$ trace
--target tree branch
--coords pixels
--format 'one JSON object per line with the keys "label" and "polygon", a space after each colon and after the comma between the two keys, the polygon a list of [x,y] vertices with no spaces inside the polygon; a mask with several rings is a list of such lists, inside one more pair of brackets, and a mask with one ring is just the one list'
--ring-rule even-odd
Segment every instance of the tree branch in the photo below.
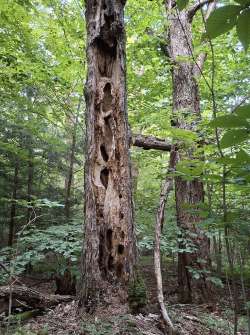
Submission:
{"label": "tree branch", "polygon": [[148,136],[140,134],[132,134],[131,139],[131,141],[130,141],[133,146],[135,146],[143,148],[144,150],[148,150],[152,149],[166,151],[171,151],[171,146],[170,142],[166,141],[165,139],[161,139],[153,136]]}
{"label": "tree branch", "polygon": [[189,21],[192,22],[193,18],[197,11],[205,5],[211,3],[215,1],[213,0],[202,0],[204,1],[199,1],[195,3],[192,7],[189,8],[187,12],[187,16]]}
{"label": "tree branch", "polygon": [[209,4],[206,12],[205,15],[204,20],[205,18],[205,22],[207,21],[210,15],[215,8],[216,6],[216,0],[215,0],[210,3]]}
{"label": "tree branch", "polygon": [[204,52],[200,54],[199,55],[196,60],[196,63],[194,64],[193,73],[195,77],[200,77],[201,74],[203,70],[203,67],[207,57],[207,53]]}
{"label": "tree branch", "polygon": [[[193,69],[194,76],[199,77],[201,74],[202,76],[203,67],[207,57],[207,53],[203,52],[197,58],[196,63],[194,66],[194,71]],[[210,15],[214,9],[216,5],[216,1],[215,0],[209,3],[209,4],[206,12],[204,16],[204,14],[202,14],[204,18],[204,22],[205,24]]]}

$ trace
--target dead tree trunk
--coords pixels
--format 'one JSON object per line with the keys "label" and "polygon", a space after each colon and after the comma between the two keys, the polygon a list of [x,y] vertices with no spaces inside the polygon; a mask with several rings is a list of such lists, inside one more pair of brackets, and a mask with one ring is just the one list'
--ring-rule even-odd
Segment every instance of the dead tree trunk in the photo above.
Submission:
{"label": "dead tree trunk", "polygon": [[[210,286],[206,279],[206,270],[210,268],[209,244],[209,240],[201,229],[197,228],[201,218],[199,214],[200,205],[204,200],[204,195],[203,184],[199,179],[186,180],[181,177],[175,177],[175,184],[176,206],[178,228],[180,228],[182,241],[179,247],[185,251],[179,253],[178,258],[178,274],[179,296],[180,301],[186,303],[191,302],[196,295],[200,301],[207,300],[210,294],[209,288]],[[169,16],[170,24],[168,33],[169,43],[169,48],[168,52],[173,66],[172,71],[173,93],[173,122],[175,127],[182,129],[196,131],[200,118],[200,102],[198,85],[195,77],[197,74],[197,64],[194,65],[192,59],[193,54],[192,45],[192,32],[190,11],[186,10],[179,11],[176,7],[174,9],[170,0],[166,4],[166,8],[172,12]],[[193,160],[195,157],[195,145],[192,147],[179,149],[179,160]],[[194,251],[190,252],[186,252],[187,244],[187,240],[191,241]],[[199,279],[194,279],[191,269],[196,272],[196,276],[199,275]]]}
{"label": "dead tree trunk", "polygon": [[86,137],[85,190],[85,231],[82,288],[80,294],[80,305],[84,305],[88,311],[93,310],[105,293],[108,294],[109,288],[113,294],[113,289],[116,283],[122,284],[127,283],[133,272],[133,266],[136,256],[132,201],[132,189],[129,150],[127,113],[126,94],[125,36],[124,25],[124,0],[86,0],[87,46],[88,76],[85,90],[87,110],[86,115]]}
{"label": "dead tree trunk", "polygon": [[10,248],[13,244],[15,229],[15,225],[16,207],[17,192],[18,184],[19,164],[17,160],[16,161],[14,169],[13,187],[12,194],[12,199],[10,213],[9,233],[8,238],[8,246],[10,246]]}

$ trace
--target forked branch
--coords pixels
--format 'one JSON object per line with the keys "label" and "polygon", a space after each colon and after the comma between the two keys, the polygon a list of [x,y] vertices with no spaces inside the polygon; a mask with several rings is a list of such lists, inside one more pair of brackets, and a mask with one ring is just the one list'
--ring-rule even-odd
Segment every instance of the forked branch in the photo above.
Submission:
{"label": "forked branch", "polygon": [[198,10],[202,8],[203,6],[214,2],[214,0],[205,0],[201,1],[197,1],[193,6],[189,8],[187,12],[187,16],[189,21],[192,22],[193,18]]}

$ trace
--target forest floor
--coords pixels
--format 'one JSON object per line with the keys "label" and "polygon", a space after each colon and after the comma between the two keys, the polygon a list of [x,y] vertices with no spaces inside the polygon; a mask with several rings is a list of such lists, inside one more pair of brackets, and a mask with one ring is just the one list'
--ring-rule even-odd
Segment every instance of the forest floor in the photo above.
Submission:
{"label": "forest floor", "polygon": [[[140,269],[147,288],[148,296],[148,305],[145,313],[136,315],[129,314],[128,305],[119,303],[114,299],[110,299],[109,305],[100,308],[95,315],[79,315],[77,312],[77,301],[73,300],[72,302],[58,305],[55,308],[46,310],[42,315],[39,315],[17,325],[8,333],[15,335],[84,335],[164,335],[157,302],[156,287],[154,275],[153,261],[151,257],[142,257],[140,264]],[[229,335],[233,334],[233,313],[230,307],[230,295],[226,286],[216,292],[216,302],[199,305],[195,304],[178,304],[176,291],[177,285],[176,270],[168,263],[164,262],[163,273],[164,292],[167,299],[167,309],[173,322],[181,335]],[[28,279],[27,284],[31,285],[42,292],[53,293],[53,286],[51,282],[46,282],[41,280],[32,282]],[[246,318],[243,314],[239,319],[239,326],[238,335],[246,335]],[[4,334],[3,330],[0,329],[0,334]]]}

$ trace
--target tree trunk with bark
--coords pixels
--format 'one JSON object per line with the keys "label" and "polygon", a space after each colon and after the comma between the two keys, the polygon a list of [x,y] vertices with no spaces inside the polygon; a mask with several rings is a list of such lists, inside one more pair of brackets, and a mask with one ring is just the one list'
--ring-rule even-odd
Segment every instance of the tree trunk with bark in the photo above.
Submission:
{"label": "tree trunk with bark", "polygon": [[[207,300],[211,294],[210,290],[210,286],[206,279],[206,270],[210,269],[209,240],[205,234],[197,225],[202,221],[199,212],[200,206],[204,201],[204,195],[203,184],[199,179],[186,180],[179,176],[175,180],[176,209],[177,215],[177,224],[180,229],[182,242],[179,244],[180,249],[186,249],[188,244],[192,243],[193,252],[188,252],[184,251],[179,253],[178,258],[178,272],[179,300],[184,303],[189,303],[196,297],[201,301]],[[173,66],[172,71],[173,93],[173,122],[175,127],[186,130],[197,131],[197,126],[200,119],[200,102],[198,84],[195,76],[197,75],[197,64],[194,64],[192,58],[192,30],[190,16],[187,10],[180,11],[176,8],[172,8],[168,1],[166,5],[168,10],[170,6],[173,13],[169,15],[170,23],[168,35],[169,41],[169,47],[168,52]],[[186,148],[183,146],[179,148],[179,158],[180,162],[184,160],[191,160],[195,159],[195,144]],[[199,275],[199,279],[194,279],[192,272]]]}
{"label": "tree trunk with bark", "polygon": [[27,223],[29,223],[32,218],[32,211],[31,204],[32,196],[33,178],[34,172],[33,155],[33,151],[30,147],[29,150],[29,156],[28,167],[28,171],[27,190],[27,200],[28,204],[27,213]]}
{"label": "tree trunk with bark", "polygon": [[99,302],[103,300],[105,295],[114,293],[115,284],[126,284],[132,275],[136,256],[135,237],[133,222],[132,189],[129,150],[127,113],[126,94],[125,36],[124,25],[124,0],[86,0],[87,46],[88,75],[85,91],[87,109],[86,116],[86,137],[85,190],[85,238],[84,243],[82,287],[80,291],[80,306],[85,306],[87,311],[93,310]]}
{"label": "tree trunk with bark", "polygon": [[[67,174],[65,180],[65,192],[64,211],[67,224],[70,224],[72,200],[71,202],[72,192],[72,187],[74,175],[74,167],[76,146],[78,121],[82,100],[82,96],[80,96],[79,99],[76,114],[73,118],[69,117],[67,121],[70,134],[69,143],[70,148],[67,156],[67,160],[69,163]],[[55,280],[56,284],[56,294],[75,294],[76,290],[76,280],[75,276],[72,276],[71,269],[71,261],[67,259],[67,266],[63,273],[56,276]]]}
{"label": "tree trunk with bark", "polygon": [[73,178],[74,161],[75,151],[76,141],[76,137],[75,128],[73,131],[72,137],[72,141],[70,149],[69,158],[69,166],[67,176],[65,180],[65,199],[64,206],[65,216],[67,220],[70,218],[71,202],[71,190]]}
{"label": "tree trunk with bark", "polygon": [[70,218],[71,204],[71,192],[73,180],[74,168],[75,155],[76,145],[77,130],[78,124],[78,118],[81,106],[82,98],[82,96],[80,96],[77,108],[77,111],[75,119],[71,123],[69,120],[70,126],[72,130],[71,143],[69,152],[68,157],[69,161],[69,165],[66,179],[65,180],[65,202],[64,204],[65,216],[67,220]]}
{"label": "tree trunk with bark", "polygon": [[18,184],[19,165],[18,161],[16,161],[14,169],[13,187],[12,194],[12,199],[10,213],[9,233],[8,238],[8,246],[12,247],[14,238],[15,230],[15,225],[16,207],[17,192]]}

